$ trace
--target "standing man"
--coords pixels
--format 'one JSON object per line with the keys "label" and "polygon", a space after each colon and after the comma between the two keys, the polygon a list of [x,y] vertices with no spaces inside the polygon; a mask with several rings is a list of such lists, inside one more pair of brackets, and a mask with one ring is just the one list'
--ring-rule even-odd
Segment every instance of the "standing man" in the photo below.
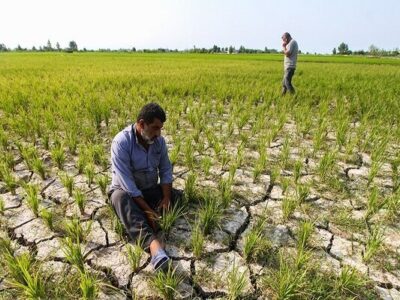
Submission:
{"label": "standing man", "polygon": [[287,31],[282,36],[284,57],[284,76],[282,84],[283,85],[282,94],[284,96],[288,90],[291,94],[295,94],[295,90],[291,82],[296,68],[298,49],[298,44],[291,36]]}
{"label": "standing man", "polygon": [[172,188],[172,167],[169,159],[165,141],[161,134],[161,130],[166,119],[165,111],[157,103],[149,103],[142,107],[135,124],[130,125],[117,134],[113,140],[111,148],[112,174],[112,183],[109,196],[113,208],[124,226],[131,240],[142,239],[144,248],[151,253],[151,263],[155,270],[164,269],[168,264],[169,258],[163,248],[162,242],[156,236],[158,229],[157,221],[160,217],[160,211],[169,208],[171,200]]}

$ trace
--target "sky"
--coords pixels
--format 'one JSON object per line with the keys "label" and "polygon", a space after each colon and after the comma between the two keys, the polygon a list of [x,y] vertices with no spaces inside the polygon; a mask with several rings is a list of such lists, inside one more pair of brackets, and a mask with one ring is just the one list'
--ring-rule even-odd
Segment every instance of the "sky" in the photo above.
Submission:
{"label": "sky", "polygon": [[350,50],[367,50],[371,44],[387,50],[400,48],[400,0],[337,0],[333,1],[321,0],[263,0],[141,0],[63,0],[1,0],[0,35],[0,42],[11,48],[15,48],[18,44],[25,48],[39,47],[47,44],[49,39],[54,47],[57,41],[63,49],[68,46],[70,40],[74,40],[80,48],[94,49],[105,48],[115,49],[126,48],[167,48],[171,49],[210,48],[215,44],[221,47],[233,46],[238,48],[242,45],[248,48],[264,49],[264,47],[281,49],[281,37],[283,32],[289,32],[298,43],[303,52],[329,53],[342,42],[348,43]]}

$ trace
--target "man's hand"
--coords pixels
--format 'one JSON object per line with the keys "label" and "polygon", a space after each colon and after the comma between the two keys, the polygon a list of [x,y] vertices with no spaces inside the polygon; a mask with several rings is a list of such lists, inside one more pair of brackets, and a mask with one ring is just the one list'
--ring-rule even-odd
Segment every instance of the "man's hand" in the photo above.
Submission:
{"label": "man's hand", "polygon": [[159,226],[158,223],[157,223],[160,218],[160,215],[155,212],[156,211],[149,209],[151,210],[146,210],[145,213],[147,220],[149,224],[155,232],[158,231]]}
{"label": "man's hand", "polygon": [[158,209],[162,210],[163,211],[167,211],[170,207],[170,198],[166,197],[164,197],[161,201],[158,207]]}

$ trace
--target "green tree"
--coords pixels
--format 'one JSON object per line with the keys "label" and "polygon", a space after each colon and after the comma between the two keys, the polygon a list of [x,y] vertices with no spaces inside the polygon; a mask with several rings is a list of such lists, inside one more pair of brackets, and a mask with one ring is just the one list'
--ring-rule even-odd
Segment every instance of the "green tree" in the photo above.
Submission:
{"label": "green tree", "polygon": [[69,44],[69,50],[72,51],[78,51],[78,47],[76,42],[74,41],[70,41]]}
{"label": "green tree", "polygon": [[332,53],[334,55],[338,54],[337,53],[336,48],[333,48]]}
{"label": "green tree", "polygon": [[348,54],[350,53],[348,45],[343,42],[338,46],[338,49],[337,49],[339,53],[340,54]]}

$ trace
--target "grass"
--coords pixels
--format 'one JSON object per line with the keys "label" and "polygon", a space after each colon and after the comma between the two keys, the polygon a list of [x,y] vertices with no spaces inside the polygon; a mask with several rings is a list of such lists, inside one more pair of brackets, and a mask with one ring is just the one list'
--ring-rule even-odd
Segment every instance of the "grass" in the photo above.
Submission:
{"label": "grass", "polygon": [[72,197],[74,185],[74,180],[73,176],[68,175],[67,173],[64,173],[60,175],[60,178],[63,185],[66,189],[69,197]]}
{"label": "grass", "polygon": [[205,191],[204,196],[202,202],[198,211],[198,217],[200,225],[202,228],[205,235],[209,234],[214,229],[218,226],[222,216],[223,209],[220,204],[210,191]]}
{"label": "grass", "polygon": [[36,217],[38,217],[39,213],[39,208],[40,200],[38,194],[38,187],[35,185],[30,184],[26,184],[24,187],[26,195],[26,199],[28,207],[30,208]]}
{"label": "grass", "polygon": [[298,204],[298,202],[294,199],[291,197],[284,197],[282,201],[282,206],[283,220],[286,221],[292,216]]}
{"label": "grass", "polygon": [[227,284],[228,290],[227,295],[227,299],[230,300],[240,299],[248,283],[248,281],[246,277],[247,273],[247,271],[243,272],[240,272],[239,268],[234,264],[231,271],[228,273],[227,280]]}
{"label": "grass", "polygon": [[133,245],[128,243],[125,247],[128,256],[128,260],[133,272],[136,272],[140,266],[140,263],[144,253],[144,251],[142,247],[140,239],[137,239],[136,243]]}
{"label": "grass", "polygon": [[44,221],[47,226],[50,230],[54,230],[54,215],[52,211],[48,209],[44,208],[40,211],[40,216]]}
{"label": "grass", "polygon": [[176,220],[184,216],[185,214],[185,207],[176,203],[175,204],[171,206],[168,210],[164,211],[159,222],[159,224],[164,233],[168,236]]}
{"label": "grass", "polygon": [[178,289],[179,285],[183,282],[184,278],[182,275],[177,272],[177,267],[173,268],[170,262],[167,272],[157,272],[151,279],[151,283],[152,287],[156,289],[161,295],[163,299],[170,300],[176,299],[177,295],[179,295]]}
{"label": "grass", "polygon": [[372,230],[367,239],[367,241],[364,254],[363,256],[363,260],[367,263],[369,263],[375,254],[377,254],[381,249],[383,245],[384,234],[383,230],[380,225],[376,225]]}
{"label": "grass", "polygon": [[193,252],[193,254],[196,258],[200,258],[203,252],[203,247],[205,238],[204,235],[203,231],[200,226],[199,222],[196,222],[192,231],[191,240],[191,248]]}
{"label": "grass", "polygon": [[85,264],[84,257],[79,240],[74,241],[74,240],[69,237],[67,237],[62,240],[62,249],[66,259],[69,263],[76,267],[80,272],[81,273],[85,273]]}
{"label": "grass", "polygon": [[76,190],[75,191],[73,196],[74,200],[74,201],[78,207],[81,214],[82,215],[84,215],[85,212],[84,212],[87,201],[86,195],[82,190],[78,189]]}
{"label": "grass", "polygon": [[0,215],[4,215],[5,209],[5,203],[4,199],[0,197]]}

